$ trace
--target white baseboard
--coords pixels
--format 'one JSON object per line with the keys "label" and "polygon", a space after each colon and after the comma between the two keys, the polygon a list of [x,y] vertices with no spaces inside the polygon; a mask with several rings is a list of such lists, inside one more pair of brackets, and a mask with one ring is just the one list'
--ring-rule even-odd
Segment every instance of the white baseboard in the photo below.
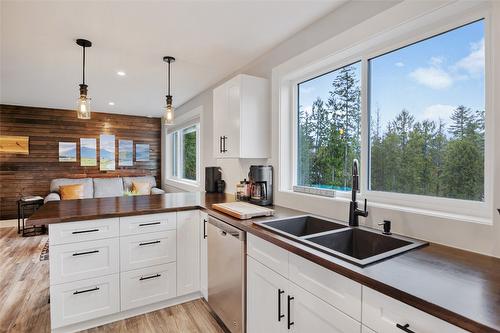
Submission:
{"label": "white baseboard", "polygon": [[200,292],[196,292],[189,294],[164,301],[120,312],[110,315],[90,320],[58,328],[52,330],[53,333],[63,333],[76,332],[84,330],[117,321],[154,311],[180,304],[201,298],[202,296]]}

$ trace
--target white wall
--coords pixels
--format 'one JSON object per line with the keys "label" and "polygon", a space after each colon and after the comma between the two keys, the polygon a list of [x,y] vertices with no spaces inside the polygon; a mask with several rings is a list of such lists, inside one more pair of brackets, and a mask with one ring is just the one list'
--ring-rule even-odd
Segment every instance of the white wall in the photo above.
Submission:
{"label": "white wall", "polygon": [[[370,30],[370,26],[365,23],[370,19],[383,20],[397,14],[397,7],[400,2],[394,1],[358,1],[350,2],[293,36],[234,74],[243,73],[272,79],[272,69],[294,57],[305,54],[311,49],[345,32],[349,33],[354,28]],[[370,216],[364,223],[373,226],[384,219],[392,220],[394,232],[494,256],[500,257],[500,216],[495,212],[492,225],[479,224],[385,208],[381,206],[376,207],[370,206]],[[213,158],[212,135],[212,87],[176,109],[179,114],[203,105],[206,121],[202,138],[204,153],[202,164],[202,175],[206,166],[218,165],[224,169],[224,178],[228,184],[227,192],[234,193],[234,184],[247,175],[249,164],[261,164],[267,162],[261,160],[254,161],[242,160],[217,160]],[[347,220],[348,210],[348,201],[317,197],[303,197],[277,192],[275,202],[279,205],[298,209],[318,215],[343,220]],[[495,176],[500,173],[500,149],[496,150],[494,158],[494,178],[486,180],[494,184],[493,202],[495,207],[500,207],[500,177]],[[279,151],[278,138],[278,116],[273,105],[272,124],[272,157],[268,162],[278,168],[278,155]],[[493,8],[492,40],[496,40],[500,33],[500,3],[494,3]],[[500,77],[500,66],[493,65],[493,77]],[[492,61],[500,57],[500,49],[492,49]],[[500,128],[500,117],[495,117],[493,128]],[[500,96],[500,85],[495,85],[493,95]],[[443,3],[433,2],[434,7]],[[497,136],[494,141],[498,142]]]}

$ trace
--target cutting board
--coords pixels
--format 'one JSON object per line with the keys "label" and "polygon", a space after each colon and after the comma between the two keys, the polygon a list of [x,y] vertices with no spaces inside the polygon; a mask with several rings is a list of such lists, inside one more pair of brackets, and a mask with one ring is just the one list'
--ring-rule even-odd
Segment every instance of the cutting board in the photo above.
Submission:
{"label": "cutting board", "polygon": [[249,219],[254,217],[265,216],[270,216],[274,215],[274,210],[256,205],[245,202],[231,202],[229,203],[212,204],[212,208],[232,216],[241,219]]}

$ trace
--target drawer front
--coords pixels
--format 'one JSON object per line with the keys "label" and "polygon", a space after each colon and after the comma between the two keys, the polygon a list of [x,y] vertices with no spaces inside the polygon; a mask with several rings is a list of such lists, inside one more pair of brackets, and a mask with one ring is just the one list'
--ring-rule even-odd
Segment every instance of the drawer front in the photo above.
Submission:
{"label": "drawer front", "polygon": [[176,230],[168,231],[144,234],[122,237],[120,239],[120,255],[121,271],[125,271],[142,268],[155,265],[164,264],[176,261]]}
{"label": "drawer front", "polygon": [[247,254],[256,260],[280,274],[285,277],[288,277],[288,271],[289,267],[288,258],[288,252],[269,242],[250,234],[247,234]]}
{"label": "drawer front", "polygon": [[364,286],[363,289],[363,324],[377,332],[390,333],[400,333],[405,331],[398,327],[398,325],[402,326],[409,325],[406,329],[419,333],[431,333],[435,332],[446,333],[459,333],[467,332],[462,329],[410,306]]}
{"label": "drawer front", "polygon": [[176,263],[170,263],[165,265],[160,265],[132,271],[121,273],[121,309],[122,311],[157,302],[176,297]]}
{"label": "drawer front", "polygon": [[357,320],[361,322],[361,285],[345,277],[327,269],[294,254],[290,253],[289,258],[289,277],[291,281],[333,306]]}
{"label": "drawer front", "polygon": [[55,245],[50,247],[50,257],[49,261],[50,269],[50,285],[58,284],[118,273],[119,271],[119,242],[118,238],[107,239],[67,244]]}
{"label": "drawer front", "polygon": [[119,236],[119,218],[111,218],[109,219],[91,220],[87,221],[73,222],[54,224],[49,224],[49,241],[50,245],[65,244],[93,240],[110,238]]}
{"label": "drawer front", "polygon": [[176,229],[176,212],[171,213],[151,214],[135,216],[121,217],[120,220],[120,235],[131,235],[143,233],[147,233],[163,231],[172,230]]}
{"label": "drawer front", "polygon": [[119,275],[118,274],[57,285],[50,286],[51,325],[52,329],[116,313],[120,311]]}

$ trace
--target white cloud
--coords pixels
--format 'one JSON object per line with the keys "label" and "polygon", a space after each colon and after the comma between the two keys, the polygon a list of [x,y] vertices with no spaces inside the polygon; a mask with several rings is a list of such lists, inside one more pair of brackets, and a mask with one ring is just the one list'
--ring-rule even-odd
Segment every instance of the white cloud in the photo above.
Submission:
{"label": "white cloud", "polygon": [[429,61],[432,66],[439,66],[443,63],[445,59],[442,57],[441,57],[434,56],[430,58],[430,61]]}
{"label": "white cloud", "polygon": [[422,116],[423,120],[427,119],[430,120],[438,121],[439,119],[446,120],[450,117],[452,113],[455,108],[455,106],[449,105],[439,104],[435,104],[429,106],[425,108],[423,113]]}
{"label": "white cloud", "polygon": [[450,74],[445,71],[441,68],[436,66],[432,66],[424,68],[422,67],[417,69],[410,73],[410,77],[417,81],[419,83],[433,89],[443,89],[447,88],[453,84],[453,79]]}
{"label": "white cloud", "polygon": [[476,75],[484,71],[485,57],[485,51],[484,38],[477,42],[471,44],[470,51],[469,55],[468,55],[457,62],[455,65],[458,68],[466,70],[471,75]]}
{"label": "white cloud", "polygon": [[396,62],[395,65],[397,67],[403,67],[406,65],[402,62]]}

